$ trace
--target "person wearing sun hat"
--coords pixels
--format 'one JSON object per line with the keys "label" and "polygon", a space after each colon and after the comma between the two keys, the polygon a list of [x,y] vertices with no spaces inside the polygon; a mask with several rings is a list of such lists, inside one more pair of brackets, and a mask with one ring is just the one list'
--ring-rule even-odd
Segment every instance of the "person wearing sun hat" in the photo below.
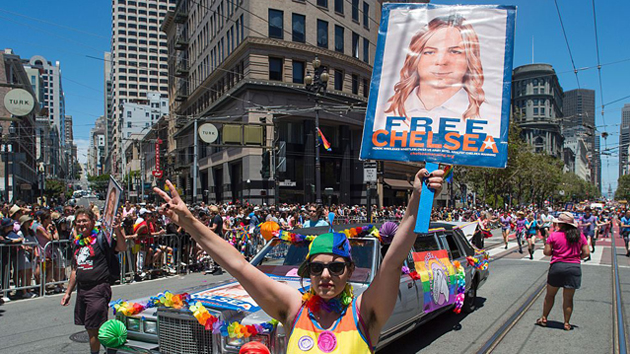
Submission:
{"label": "person wearing sun hat", "polygon": [[544,300],[542,316],[537,320],[536,324],[542,326],[547,326],[547,318],[553,306],[556,295],[560,288],[563,288],[563,298],[564,330],[572,330],[570,320],[573,310],[573,299],[576,289],[581,288],[581,271],[580,260],[590,256],[590,251],[586,237],[578,230],[578,223],[571,212],[561,212],[558,217],[553,219],[553,223],[557,225],[557,231],[551,233],[547,239],[544,249],[545,256],[551,256],[550,267],[548,273],[546,295]]}
{"label": "person wearing sun hat", "polygon": [[349,240],[342,233],[329,233],[315,237],[311,242],[305,262],[296,271],[304,280],[307,276],[311,286],[305,294],[282,282],[272,279],[246,260],[241,253],[194,217],[170,181],[166,182],[171,195],[158,188],[153,189],[165,201],[160,210],[175,223],[187,230],[191,236],[210,256],[236,279],[265,313],[282,323],[288,334],[287,353],[346,353],[361,354],[374,352],[382,329],[392,313],[396,302],[400,281],[401,267],[416,239],[414,231],[422,186],[426,185],[438,195],[442,188],[444,171],[438,170],[431,173],[423,169],[416,174],[413,188],[406,211],[396,234],[372,281],[364,292],[355,298],[349,281],[354,270]]}

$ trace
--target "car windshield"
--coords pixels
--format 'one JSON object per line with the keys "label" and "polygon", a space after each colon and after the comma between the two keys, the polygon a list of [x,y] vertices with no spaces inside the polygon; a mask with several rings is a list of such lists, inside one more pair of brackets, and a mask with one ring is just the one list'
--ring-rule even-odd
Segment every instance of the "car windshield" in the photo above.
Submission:
{"label": "car windshield", "polygon": [[[298,277],[297,270],[304,261],[308,251],[308,244],[291,244],[274,239],[269,246],[264,248],[261,254],[257,255],[252,263],[264,273],[279,276],[289,276]],[[357,239],[350,239],[351,251],[353,259],[355,263],[355,270],[349,280],[353,282],[366,283],[371,279],[374,256],[374,240],[370,239],[361,240]]]}

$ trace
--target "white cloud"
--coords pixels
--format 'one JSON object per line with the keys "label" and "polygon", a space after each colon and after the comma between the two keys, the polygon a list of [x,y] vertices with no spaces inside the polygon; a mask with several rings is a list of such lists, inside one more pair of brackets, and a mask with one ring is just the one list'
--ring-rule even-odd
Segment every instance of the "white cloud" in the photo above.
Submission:
{"label": "white cloud", "polygon": [[77,145],[77,157],[79,162],[83,164],[87,163],[87,159],[89,144],[89,140],[85,139],[75,139],[73,144]]}

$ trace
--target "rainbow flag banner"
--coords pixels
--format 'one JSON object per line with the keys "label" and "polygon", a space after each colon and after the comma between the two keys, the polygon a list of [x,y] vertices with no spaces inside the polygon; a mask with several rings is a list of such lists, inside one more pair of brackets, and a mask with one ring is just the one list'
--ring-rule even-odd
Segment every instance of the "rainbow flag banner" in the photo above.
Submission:
{"label": "rainbow flag banner", "polygon": [[423,311],[426,313],[431,312],[454,303],[457,293],[456,274],[456,270],[453,266],[449,258],[446,250],[440,250],[438,251],[416,252],[412,253],[416,271],[420,276],[422,282],[423,302]]}
{"label": "rainbow flag banner", "polygon": [[319,136],[321,144],[322,144],[327,151],[331,151],[331,146],[330,144],[325,137],[322,132],[319,128],[317,128],[317,132]]}

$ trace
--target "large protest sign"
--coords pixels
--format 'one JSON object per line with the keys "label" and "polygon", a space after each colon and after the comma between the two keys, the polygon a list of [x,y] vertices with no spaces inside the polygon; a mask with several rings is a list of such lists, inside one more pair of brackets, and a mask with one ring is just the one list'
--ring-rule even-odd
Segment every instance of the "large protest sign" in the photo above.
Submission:
{"label": "large protest sign", "polygon": [[407,161],[420,161],[501,168],[506,166],[515,14],[515,6],[445,6],[426,4],[402,4],[384,3],[361,150],[360,159]]}

